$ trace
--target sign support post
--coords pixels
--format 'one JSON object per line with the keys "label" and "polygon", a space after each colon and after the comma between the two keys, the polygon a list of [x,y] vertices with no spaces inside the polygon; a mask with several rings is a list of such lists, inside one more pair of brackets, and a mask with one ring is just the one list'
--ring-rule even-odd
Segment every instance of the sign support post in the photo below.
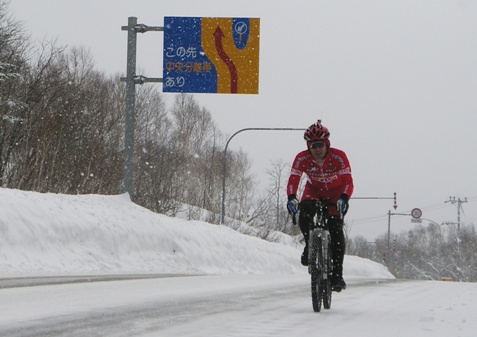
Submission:
{"label": "sign support post", "polygon": [[126,102],[125,127],[125,152],[124,175],[124,187],[131,197],[132,193],[133,167],[134,141],[135,113],[135,85],[134,80],[136,69],[136,55],[137,37],[135,27],[137,23],[137,18],[133,17],[129,17],[128,22],[128,42],[127,53]]}

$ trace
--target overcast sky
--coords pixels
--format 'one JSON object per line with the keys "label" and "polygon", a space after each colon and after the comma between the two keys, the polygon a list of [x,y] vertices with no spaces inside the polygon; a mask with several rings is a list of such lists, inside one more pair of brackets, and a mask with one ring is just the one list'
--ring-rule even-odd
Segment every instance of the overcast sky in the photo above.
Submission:
{"label": "overcast sky", "polygon": [[[313,0],[287,1],[265,0],[220,1],[96,0],[67,1],[61,0],[14,0],[9,9],[35,40],[56,39],[59,45],[82,46],[89,48],[99,70],[108,74],[125,73],[127,33],[121,30],[131,16],[138,17],[138,22],[151,26],[163,26],[164,16],[229,17],[260,17],[260,71],[259,95],[194,94],[199,104],[209,110],[220,130],[229,135],[243,128],[306,128],[320,117],[331,132],[331,145],[345,151],[350,159],[355,182],[355,197],[392,197],[396,191],[398,210],[392,210],[392,200],[366,199],[352,200],[347,220],[351,223],[351,234],[373,238],[387,231],[389,211],[408,214],[415,206],[422,209],[423,217],[439,223],[457,220],[457,204],[445,203],[451,195],[469,201],[463,205],[460,221],[477,223],[477,160],[474,147],[477,142],[477,1],[457,0],[403,0],[397,1],[359,0],[327,1]],[[301,131],[247,131],[236,136],[230,144],[231,149],[243,148],[253,161],[255,174],[263,181],[267,180],[264,172],[272,161],[281,160],[289,164],[304,145]],[[138,36],[138,69],[148,77],[162,77],[162,53],[163,33],[149,32]],[[398,233],[413,227],[410,216],[391,216],[391,230]],[[172,104],[175,94],[165,94],[167,101]]]}

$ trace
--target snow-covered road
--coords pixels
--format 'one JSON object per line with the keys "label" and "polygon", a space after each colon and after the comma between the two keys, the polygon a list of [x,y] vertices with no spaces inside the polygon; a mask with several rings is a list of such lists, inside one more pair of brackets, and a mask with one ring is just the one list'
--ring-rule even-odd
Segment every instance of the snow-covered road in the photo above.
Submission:
{"label": "snow-covered road", "polygon": [[[101,336],[124,337],[215,337],[306,336],[347,337],[395,337],[399,336],[476,337],[477,284],[433,281],[396,281],[382,264],[346,254],[343,273],[349,287],[344,292],[333,295],[332,308],[315,314],[312,309],[310,294],[310,279],[306,269],[298,263],[302,248],[294,239],[284,235],[276,236],[276,243],[241,234],[229,228],[196,221],[186,221],[150,212],[132,203],[127,196],[71,195],[42,194],[1,188],[0,196],[0,277],[8,280],[0,281],[0,337],[33,337],[96,337]],[[176,277],[122,280],[126,274],[182,274]],[[37,277],[47,277],[48,282],[59,283],[63,277],[72,275],[80,279],[80,283],[46,285]],[[95,282],[94,274],[106,275],[109,281]],[[11,279],[25,277],[15,289]],[[387,283],[375,283],[374,279],[387,279]],[[44,285],[27,286],[32,282]],[[204,276],[184,276],[192,273]]]}
{"label": "snow-covered road", "polygon": [[332,308],[315,314],[311,306],[308,274],[299,275],[232,275],[177,277],[139,280],[100,282],[0,289],[0,335],[4,337],[11,336],[176,336],[307,336],[316,335],[318,331],[324,336],[364,336],[368,337],[427,336],[474,336],[477,329],[475,314],[477,310],[477,288],[475,284],[432,281],[393,281],[379,283],[364,279],[349,279],[347,291],[333,294]]}

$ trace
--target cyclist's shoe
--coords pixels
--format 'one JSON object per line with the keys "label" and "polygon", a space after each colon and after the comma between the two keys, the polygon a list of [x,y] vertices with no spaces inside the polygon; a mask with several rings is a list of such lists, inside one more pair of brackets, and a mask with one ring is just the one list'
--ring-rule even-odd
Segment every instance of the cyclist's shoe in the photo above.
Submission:
{"label": "cyclist's shoe", "polygon": [[341,277],[337,277],[332,279],[332,290],[337,292],[341,292],[341,291],[346,289],[346,284],[343,278]]}
{"label": "cyclist's shoe", "polygon": [[304,250],[301,256],[301,264],[304,266],[308,266],[308,246],[305,246]]}

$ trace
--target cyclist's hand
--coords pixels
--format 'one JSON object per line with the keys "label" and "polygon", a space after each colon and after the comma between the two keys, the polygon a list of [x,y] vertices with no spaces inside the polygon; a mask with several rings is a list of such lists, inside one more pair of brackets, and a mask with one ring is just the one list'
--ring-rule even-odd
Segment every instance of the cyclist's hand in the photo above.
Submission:
{"label": "cyclist's hand", "polygon": [[290,215],[294,215],[297,213],[298,209],[298,201],[295,194],[290,194],[288,197],[287,208],[288,212]]}
{"label": "cyclist's hand", "polygon": [[341,194],[341,195],[337,202],[337,209],[341,216],[343,216],[347,213],[349,206],[348,201],[349,199],[348,195],[344,194]]}

